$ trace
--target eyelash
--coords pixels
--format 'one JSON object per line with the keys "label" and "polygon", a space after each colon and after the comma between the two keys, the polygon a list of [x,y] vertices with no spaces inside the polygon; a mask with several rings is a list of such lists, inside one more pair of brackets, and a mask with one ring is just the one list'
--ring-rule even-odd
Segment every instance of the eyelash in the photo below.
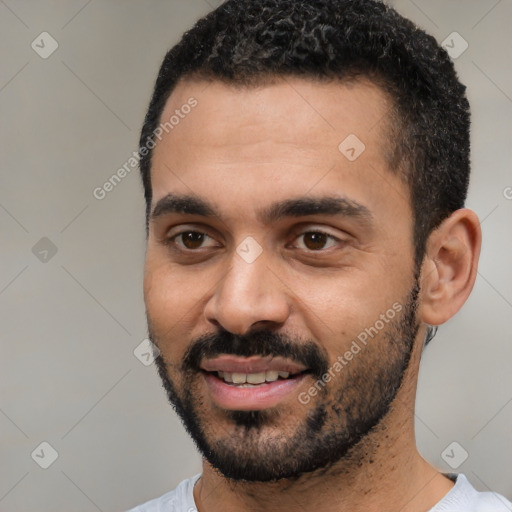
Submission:
{"label": "eyelash", "polygon": [[[189,249],[185,247],[178,245],[174,240],[181,236],[188,233],[192,233],[204,235],[209,238],[213,239],[213,237],[210,237],[207,233],[191,229],[187,229],[189,230],[184,230],[164,239],[164,243],[169,246],[172,245],[179,250],[183,252],[198,252],[203,248],[193,249]],[[336,241],[338,243],[342,243],[343,241],[327,232],[320,230],[307,230],[299,233],[295,236],[294,240],[298,238],[307,234],[320,234],[325,235],[329,239]],[[311,253],[315,253],[324,252],[332,247],[329,247],[316,250],[298,248],[304,250]]]}
{"label": "eyelash", "polygon": [[184,252],[198,252],[200,249],[189,249],[185,247],[178,246],[174,240],[182,235],[189,233],[202,234],[213,240],[213,237],[211,237],[206,233],[200,231],[188,229],[177,233],[170,237],[165,238],[164,243],[168,245],[173,245]]}

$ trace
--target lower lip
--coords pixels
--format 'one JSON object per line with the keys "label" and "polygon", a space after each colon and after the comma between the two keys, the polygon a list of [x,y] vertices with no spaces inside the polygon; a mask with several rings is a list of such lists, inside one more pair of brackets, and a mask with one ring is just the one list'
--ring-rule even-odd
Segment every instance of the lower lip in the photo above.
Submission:
{"label": "lower lip", "polygon": [[243,387],[231,385],[210,373],[203,374],[213,401],[220,407],[224,409],[235,410],[259,410],[264,409],[278,405],[284,398],[294,393],[298,396],[297,389],[308,374],[301,374],[296,377],[288,379],[280,379],[273,382],[260,384],[253,387]]}

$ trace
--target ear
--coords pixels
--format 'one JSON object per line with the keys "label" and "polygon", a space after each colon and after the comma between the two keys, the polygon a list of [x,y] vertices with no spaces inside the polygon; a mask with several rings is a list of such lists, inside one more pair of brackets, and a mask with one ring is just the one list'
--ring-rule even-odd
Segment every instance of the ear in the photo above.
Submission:
{"label": "ear", "polygon": [[468,209],[458,209],[442,222],[440,226],[432,232],[427,241],[426,253],[422,264],[420,280],[421,288],[420,316],[423,322],[432,325],[440,325],[455,315],[467,299],[475,283],[481,244],[481,232],[480,223],[476,214]]}

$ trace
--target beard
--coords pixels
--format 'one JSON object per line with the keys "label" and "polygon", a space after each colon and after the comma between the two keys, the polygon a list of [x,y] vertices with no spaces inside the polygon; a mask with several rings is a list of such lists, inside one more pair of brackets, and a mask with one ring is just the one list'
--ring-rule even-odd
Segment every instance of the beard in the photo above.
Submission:
{"label": "beard", "polygon": [[[202,359],[228,354],[244,357],[255,356],[281,356],[306,366],[312,378],[311,385],[322,380],[329,368],[329,360],[326,351],[313,341],[293,339],[270,330],[255,331],[245,336],[233,334],[225,330],[201,337],[192,342],[180,363],[165,361],[161,350],[164,340],[157,337],[148,317],[149,338],[161,352],[154,360],[170,403],[181,419],[184,426],[204,458],[225,477],[237,481],[267,482],[285,479],[294,480],[318,470],[327,470],[345,457],[352,456],[352,461],[359,464],[349,452],[363,439],[376,429],[388,413],[401,385],[410,360],[419,326],[416,316],[419,287],[416,276],[414,285],[405,301],[401,314],[389,321],[377,337],[369,342],[328,384],[323,383],[317,395],[305,405],[299,400],[292,406],[278,406],[263,410],[243,411],[225,410],[205,400],[200,364]],[[349,348],[343,344],[341,354]]]}

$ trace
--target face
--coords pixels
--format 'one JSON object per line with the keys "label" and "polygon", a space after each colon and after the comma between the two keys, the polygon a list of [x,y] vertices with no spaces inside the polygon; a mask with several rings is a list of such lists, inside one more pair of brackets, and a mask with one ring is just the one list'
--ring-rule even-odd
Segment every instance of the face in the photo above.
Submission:
{"label": "face", "polygon": [[[418,288],[413,260],[412,215],[407,187],[387,168],[384,119],[390,106],[384,93],[369,82],[321,83],[291,78],[263,86],[239,89],[220,83],[181,82],[172,94],[161,117],[164,123],[178,110],[181,118],[159,141],[154,151],[151,177],[153,193],[146,260],[144,290],[150,338],[159,349],[158,370],[170,400],[205,458],[228,478],[260,481],[290,478],[333,465],[383,420],[402,382],[418,329],[416,314]],[[195,102],[193,109],[182,107]]]}

